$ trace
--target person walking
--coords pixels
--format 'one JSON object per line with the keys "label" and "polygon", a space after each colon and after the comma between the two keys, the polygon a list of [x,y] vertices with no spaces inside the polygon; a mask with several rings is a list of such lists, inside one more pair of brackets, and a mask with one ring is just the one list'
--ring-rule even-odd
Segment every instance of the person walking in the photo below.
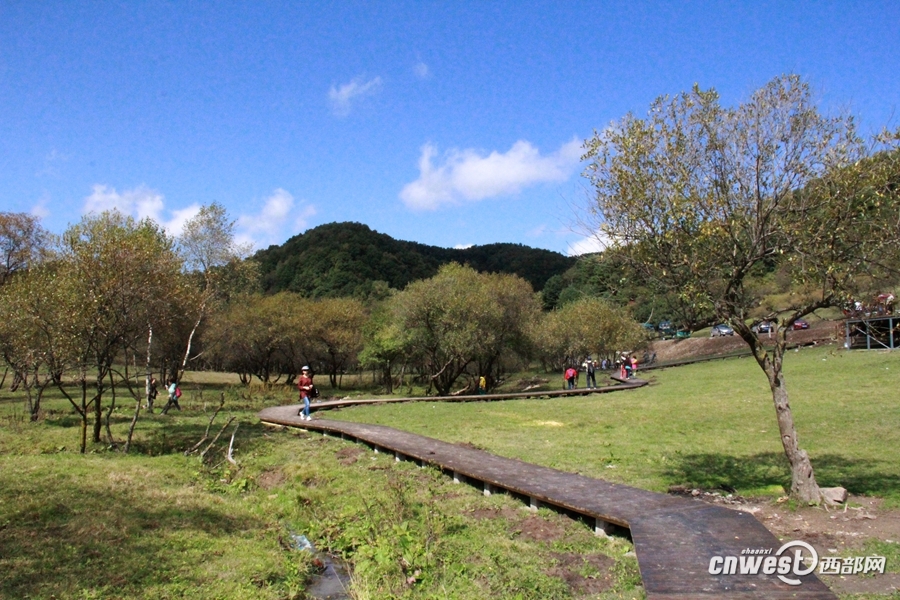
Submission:
{"label": "person walking", "polygon": [[153,413],[154,402],[158,395],[158,383],[155,378],[151,377],[149,385],[147,402],[146,406],[149,412]]}
{"label": "person walking", "polygon": [[162,409],[162,414],[167,414],[168,410],[173,406],[181,412],[181,408],[178,401],[181,395],[181,391],[175,379],[167,379],[166,384],[166,389],[168,394],[167,405]]}
{"label": "person walking", "polygon": [[309,367],[304,365],[301,370],[301,375],[298,381],[298,387],[300,398],[304,405],[302,409],[298,413],[302,420],[311,421],[310,410],[310,403],[314,386],[313,381],[313,376]]}
{"label": "person walking", "polygon": [[586,384],[588,388],[592,389],[597,387],[596,380],[595,372],[596,368],[596,364],[593,360],[591,356],[588,356],[583,364],[586,374]]}
{"label": "person walking", "polygon": [[564,374],[564,378],[567,383],[567,389],[570,390],[575,389],[576,385],[576,379],[578,372],[574,367],[570,366],[566,370]]}

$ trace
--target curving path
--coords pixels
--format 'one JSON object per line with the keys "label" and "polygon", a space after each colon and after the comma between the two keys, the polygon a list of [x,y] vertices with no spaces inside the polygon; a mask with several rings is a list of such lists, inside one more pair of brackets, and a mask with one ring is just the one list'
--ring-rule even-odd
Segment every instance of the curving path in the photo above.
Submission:
{"label": "curving path", "polygon": [[[555,507],[593,519],[597,533],[612,532],[617,525],[630,530],[648,600],[733,598],[738,599],[837,599],[835,595],[813,574],[800,577],[800,585],[789,585],[770,575],[711,575],[708,571],[712,556],[739,556],[745,548],[778,550],[783,544],[750,514],[689,499],[661,494],[494,455],[484,451],[382,426],[323,419],[299,420],[297,405],[267,408],[257,415],[265,423],[317,431],[367,444],[377,452],[393,453],[397,460],[407,459],[442,469],[459,481],[467,480],[482,485],[486,495],[498,491],[505,491],[524,498],[533,508],[542,505]],[[628,388],[639,387],[647,382],[630,380]],[[323,402],[315,405],[319,410],[337,405]],[[470,400],[500,399],[474,395]],[[599,391],[610,391],[626,387],[613,386]],[[572,395],[549,392],[553,395]]]}

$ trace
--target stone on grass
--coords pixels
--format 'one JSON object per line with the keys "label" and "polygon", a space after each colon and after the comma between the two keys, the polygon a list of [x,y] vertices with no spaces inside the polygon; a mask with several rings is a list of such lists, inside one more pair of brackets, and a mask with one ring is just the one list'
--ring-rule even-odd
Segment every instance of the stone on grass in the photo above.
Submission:
{"label": "stone on grass", "polygon": [[819,488],[822,496],[826,503],[832,505],[842,504],[846,502],[848,495],[848,493],[846,489],[842,487],[833,487],[831,488]]}

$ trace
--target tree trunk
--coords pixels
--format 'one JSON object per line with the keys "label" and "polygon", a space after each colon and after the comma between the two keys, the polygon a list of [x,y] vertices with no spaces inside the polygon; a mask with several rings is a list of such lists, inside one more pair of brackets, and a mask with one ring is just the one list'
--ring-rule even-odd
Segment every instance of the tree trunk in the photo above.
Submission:
{"label": "tree trunk", "polygon": [[391,363],[390,361],[385,361],[383,364],[383,373],[382,375],[387,395],[393,393],[393,383]]}
{"label": "tree trunk", "polygon": [[80,415],[82,420],[81,423],[81,429],[80,452],[85,455],[86,451],[86,444],[88,420],[88,408],[86,399],[87,393],[87,383],[84,374],[82,374],[81,385],[82,383],[82,389],[81,408]]}
{"label": "tree trunk", "polygon": [[813,503],[818,504],[821,500],[821,494],[814,475],[813,469],[807,452],[799,447],[799,442],[782,374],[779,369],[770,380],[771,389],[784,451],[790,463],[792,476],[791,491],[791,496],[805,503]]}
{"label": "tree trunk", "polygon": [[776,341],[771,357],[763,347],[757,335],[741,322],[738,326],[740,335],[750,346],[756,360],[768,379],[775,409],[783,448],[790,465],[792,479],[790,495],[801,502],[819,504],[822,498],[807,451],[800,448],[783,374],[783,361],[786,345],[787,328],[780,327],[776,335]]}
{"label": "tree trunk", "polygon": [[183,377],[187,362],[188,362],[193,338],[202,321],[205,309],[205,301],[201,304],[199,316],[189,335],[184,356],[181,365],[180,371],[176,371],[176,381],[180,382]]}
{"label": "tree trunk", "polygon": [[101,401],[102,395],[98,384],[98,393],[94,400],[94,415],[93,434],[92,441],[95,443],[101,443],[102,419],[102,405]]}
{"label": "tree trunk", "polygon": [[109,376],[111,387],[111,402],[105,418],[105,428],[108,442],[110,446],[115,446],[114,438],[111,432],[110,423],[111,415],[115,408],[116,402],[115,387],[113,379],[113,372],[109,371]]}
{"label": "tree trunk", "polygon": [[[151,393],[151,381],[152,377],[151,368],[151,351],[153,332],[152,325],[148,324],[148,342],[146,360],[145,394],[148,412],[152,414],[154,400]],[[138,409],[135,414],[126,444],[126,454],[130,445],[131,437],[135,422],[139,413],[140,405],[138,401]]]}

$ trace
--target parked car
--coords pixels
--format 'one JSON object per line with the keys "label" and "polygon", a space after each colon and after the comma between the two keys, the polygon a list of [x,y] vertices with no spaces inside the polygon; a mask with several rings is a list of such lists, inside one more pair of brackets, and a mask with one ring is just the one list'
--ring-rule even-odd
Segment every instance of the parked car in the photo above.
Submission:
{"label": "parked car", "polygon": [[775,327],[773,323],[768,321],[764,321],[759,323],[752,328],[754,332],[761,333],[769,333],[774,332]]}
{"label": "parked car", "polygon": [[693,333],[689,330],[685,329],[681,329],[676,332],[675,337],[677,339],[686,339],[691,337]]}
{"label": "parked car", "polygon": [[712,327],[710,337],[730,336],[734,336],[734,330],[729,326],[725,324],[718,324]]}
{"label": "parked car", "polygon": [[793,322],[792,329],[797,330],[809,329],[809,323],[802,319],[798,319]]}
{"label": "parked car", "polygon": [[676,328],[672,322],[668,320],[666,320],[659,323],[657,329],[660,335],[664,339],[669,338],[674,336],[676,332]]}

